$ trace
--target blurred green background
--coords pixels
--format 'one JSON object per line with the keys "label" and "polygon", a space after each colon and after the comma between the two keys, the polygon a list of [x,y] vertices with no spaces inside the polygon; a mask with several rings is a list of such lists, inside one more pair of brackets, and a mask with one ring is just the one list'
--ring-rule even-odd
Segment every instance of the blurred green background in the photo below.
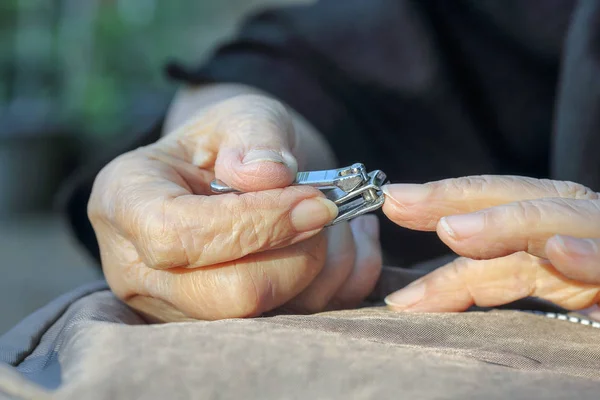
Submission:
{"label": "blurred green background", "polygon": [[48,131],[49,127],[77,132],[85,143],[109,141],[124,130],[136,125],[139,120],[162,109],[174,89],[164,77],[162,68],[169,58],[199,63],[214,44],[232,33],[240,17],[262,6],[283,3],[298,3],[302,0],[224,0],[202,1],[114,0],[2,0],[0,7],[0,68],[3,79],[0,83],[0,113],[4,135],[25,131]]}
{"label": "blurred green background", "polygon": [[165,63],[174,59],[189,64],[200,63],[217,44],[233,34],[241,18],[265,6],[293,3],[306,3],[312,0],[179,0],[0,0],[0,333],[24,316],[62,292],[99,277],[86,255],[75,246],[59,215],[53,210],[53,200],[63,180],[85,161],[95,157],[125,135],[144,129],[164,112],[176,88],[164,75]]}

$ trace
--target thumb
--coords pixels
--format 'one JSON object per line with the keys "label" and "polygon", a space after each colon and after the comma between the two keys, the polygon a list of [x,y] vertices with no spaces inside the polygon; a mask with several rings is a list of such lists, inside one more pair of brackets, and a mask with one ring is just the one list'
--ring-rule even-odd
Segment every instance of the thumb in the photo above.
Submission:
{"label": "thumb", "polygon": [[227,101],[220,106],[230,109],[220,122],[219,133],[221,138],[215,165],[215,177],[235,189],[246,191],[258,191],[284,187],[289,185],[294,181],[298,168],[296,159],[292,153],[295,141],[295,135],[291,115],[281,103],[263,96],[253,95],[243,95]]}

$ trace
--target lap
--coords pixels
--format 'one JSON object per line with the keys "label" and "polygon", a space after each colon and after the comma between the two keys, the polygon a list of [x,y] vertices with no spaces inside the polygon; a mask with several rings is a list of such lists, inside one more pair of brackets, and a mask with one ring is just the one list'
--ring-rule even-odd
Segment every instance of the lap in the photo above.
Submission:
{"label": "lap", "polygon": [[[579,398],[596,398],[600,385],[600,351],[597,346],[600,339],[600,329],[515,311],[474,312],[438,315],[392,313],[383,308],[376,307],[314,315],[284,315],[253,319],[149,325],[101,285],[57,300],[49,324],[30,324],[49,317],[49,312],[33,314],[27,326],[19,326],[0,339],[0,354],[6,366],[0,369],[0,391],[9,394],[51,390],[56,398],[188,398],[310,398],[377,398],[397,396],[422,399],[467,397],[548,399],[566,398],[576,392]],[[39,337],[37,341],[15,341],[16,337]],[[7,357],[7,353],[19,353],[20,357]]]}

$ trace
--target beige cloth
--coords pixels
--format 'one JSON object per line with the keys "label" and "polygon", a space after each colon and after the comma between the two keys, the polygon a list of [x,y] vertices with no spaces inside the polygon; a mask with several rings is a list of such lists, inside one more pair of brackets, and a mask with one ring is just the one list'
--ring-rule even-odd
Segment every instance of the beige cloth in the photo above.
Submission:
{"label": "beige cloth", "polygon": [[600,399],[600,329],[516,311],[473,312],[454,314],[398,314],[379,307],[306,316],[290,315],[250,319],[147,325],[130,309],[118,300],[102,285],[92,290],[83,291],[64,308],[58,317],[28,349],[17,348],[23,329],[0,339],[0,354],[20,354],[0,370],[0,397],[30,399],[232,399],[379,399],[390,398],[413,399]]}

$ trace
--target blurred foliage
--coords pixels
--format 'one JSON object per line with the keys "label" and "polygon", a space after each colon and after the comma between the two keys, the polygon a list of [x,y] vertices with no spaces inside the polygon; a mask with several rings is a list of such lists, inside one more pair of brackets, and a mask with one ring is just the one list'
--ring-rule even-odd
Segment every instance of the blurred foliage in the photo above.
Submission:
{"label": "blurred foliage", "polygon": [[39,134],[50,124],[64,126],[80,135],[91,135],[91,138],[107,140],[136,125],[139,121],[161,112],[175,88],[163,75],[164,63],[172,58],[192,63],[200,62],[215,43],[231,33],[240,17],[252,9],[265,3],[289,3],[295,0],[190,0],[186,1],[142,0],[0,0],[0,73],[4,78],[0,82],[0,121],[3,131],[20,131],[18,124],[38,127]]}

